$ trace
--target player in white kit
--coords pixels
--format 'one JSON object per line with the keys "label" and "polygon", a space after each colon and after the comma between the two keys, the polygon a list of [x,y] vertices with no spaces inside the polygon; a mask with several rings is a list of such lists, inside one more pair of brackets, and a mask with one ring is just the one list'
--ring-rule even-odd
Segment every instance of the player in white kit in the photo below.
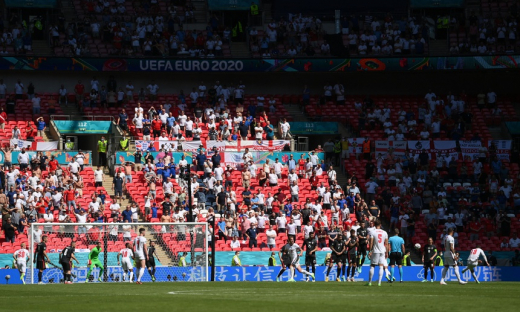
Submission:
{"label": "player in white kit", "polygon": [[145,229],[140,227],[139,232],[139,236],[134,239],[134,255],[136,266],[138,270],[137,275],[137,279],[136,284],[142,284],[141,279],[145,271],[146,263],[146,250],[147,250],[145,234]]}
{"label": "player in white kit", "polygon": [[306,271],[301,268],[299,261],[300,257],[302,254],[302,250],[299,245],[294,242],[294,237],[290,236],[288,240],[288,244],[290,245],[289,251],[289,255],[291,260],[291,264],[290,266],[291,268],[290,273],[291,271],[291,276],[288,282],[295,282],[294,277],[294,272],[295,269],[299,271],[301,273],[308,276],[312,277],[313,281],[315,279],[315,275]]}
{"label": "player in white kit", "polygon": [[[122,265],[122,266],[124,273],[123,277],[123,281],[126,281],[126,274],[129,273],[129,282],[132,282],[133,276],[133,264],[134,254],[131,247],[131,243],[126,243],[126,248],[123,249],[119,252],[117,257],[118,261],[118,265]],[[121,256],[121,260],[120,262],[120,258]]]}
{"label": "player in white kit", "polygon": [[386,260],[388,257],[388,236],[387,232],[381,229],[381,221],[378,219],[374,222],[376,229],[370,232],[370,249],[369,256],[371,263],[369,274],[369,281],[365,286],[373,286],[371,284],[375,269],[375,266],[379,266],[379,273],[378,286],[381,286],[381,282],[385,271],[385,267],[389,267]]}
{"label": "player in white kit", "polygon": [[482,256],[485,262],[488,267],[490,266],[487,260],[487,258],[483,250],[477,246],[477,248],[472,249],[469,256],[467,260],[467,267],[461,272],[464,273],[469,269],[474,279],[477,284],[480,284],[477,277],[474,272],[474,268],[478,266],[478,264],[480,256]]}
{"label": "player in white kit", "polygon": [[27,267],[27,263],[29,260],[29,252],[26,248],[26,244],[22,242],[21,247],[21,249],[17,250],[13,255],[14,260],[18,269],[20,273],[20,280],[22,280],[23,284],[25,284],[25,280],[24,278],[26,273]]}
{"label": "player in white kit", "polygon": [[460,275],[459,269],[457,263],[457,258],[455,250],[455,241],[453,237],[454,229],[450,227],[447,234],[444,239],[444,246],[445,250],[444,255],[444,267],[442,270],[442,278],[440,282],[441,285],[446,285],[445,278],[450,266],[453,267],[457,278],[460,284],[463,285],[467,282],[462,281]]}

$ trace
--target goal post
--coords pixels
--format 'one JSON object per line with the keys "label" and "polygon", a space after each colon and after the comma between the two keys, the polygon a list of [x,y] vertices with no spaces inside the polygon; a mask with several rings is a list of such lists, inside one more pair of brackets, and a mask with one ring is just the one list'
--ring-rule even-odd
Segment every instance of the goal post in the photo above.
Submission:
{"label": "goal post", "polygon": [[[152,263],[148,262],[144,273],[141,278],[141,282],[162,282],[209,281],[208,259],[208,223],[190,222],[186,223],[32,223],[29,229],[29,249],[31,256],[28,265],[27,283],[39,283],[38,270],[34,260],[37,245],[42,241],[43,236],[47,236],[46,251],[50,261],[43,272],[42,283],[58,283],[63,282],[64,275],[60,261],[60,252],[75,241],[75,256],[79,262],[72,261],[73,282],[86,282],[88,272],[89,252],[99,243],[102,250],[98,257],[101,268],[93,267],[89,276],[89,282],[98,282],[98,277],[104,282],[129,282],[130,275],[125,273],[122,263],[118,264],[118,253],[125,248],[127,243],[133,244],[134,239],[139,235],[139,229],[144,228],[148,254],[153,243],[154,248],[155,270],[151,267]],[[137,279],[136,261],[131,261],[133,268],[133,280]]]}

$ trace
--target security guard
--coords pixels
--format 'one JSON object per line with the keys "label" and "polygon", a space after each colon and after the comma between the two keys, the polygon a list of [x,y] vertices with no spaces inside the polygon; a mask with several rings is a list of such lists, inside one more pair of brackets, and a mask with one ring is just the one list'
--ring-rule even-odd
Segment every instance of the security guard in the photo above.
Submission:
{"label": "security guard", "polygon": [[258,23],[257,19],[259,14],[259,9],[258,5],[254,2],[252,2],[250,7],[251,17],[251,21],[252,25],[256,25]]}
{"label": "security guard", "polygon": [[179,259],[178,266],[181,267],[187,267],[186,259],[187,253],[188,252],[183,252],[182,256]]}
{"label": "security guard", "polygon": [[443,254],[444,253],[440,252],[435,259],[435,266],[440,267],[444,266],[443,265]]}
{"label": "security guard", "polygon": [[241,262],[239,257],[240,253],[240,251],[236,251],[235,254],[235,255],[232,259],[231,266],[241,266]]}
{"label": "security guard", "polygon": [[348,159],[349,157],[349,142],[347,138],[345,137],[344,136],[341,142],[342,156],[341,154],[342,159]]}
{"label": "security guard", "polygon": [[128,138],[125,137],[127,136],[122,136],[124,137],[120,140],[119,145],[120,143],[120,149],[123,151],[128,151],[129,149],[129,142]]}
{"label": "security guard", "polygon": [[405,255],[403,257],[403,266],[411,266],[410,250],[407,250]]}
{"label": "security guard", "polygon": [[367,136],[362,144],[362,148],[364,157],[364,159],[369,160],[370,160],[371,150],[371,142]]}
{"label": "security guard", "polygon": [[252,2],[250,8],[252,17],[253,16],[255,16],[259,14],[259,10],[258,5],[254,2]]}
{"label": "security guard", "polygon": [[98,147],[98,153],[99,159],[98,161],[100,166],[107,166],[107,148],[108,142],[106,141],[104,136],[102,136],[97,145]]}
{"label": "security guard", "polygon": [[65,150],[69,151],[74,150],[74,142],[71,142],[70,138],[67,138],[67,140],[65,144]]}
{"label": "security guard", "polygon": [[232,37],[236,39],[239,35],[241,36],[243,32],[242,25],[240,21],[238,21],[236,25],[232,29]]}
{"label": "security guard", "polygon": [[275,252],[272,252],[272,253],[269,259],[268,266],[276,266],[276,263]]}

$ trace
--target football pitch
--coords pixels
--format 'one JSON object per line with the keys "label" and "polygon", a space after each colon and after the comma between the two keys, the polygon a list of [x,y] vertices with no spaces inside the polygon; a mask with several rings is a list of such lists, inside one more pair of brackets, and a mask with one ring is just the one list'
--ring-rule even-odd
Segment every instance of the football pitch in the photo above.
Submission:
{"label": "football pitch", "polygon": [[66,285],[58,284],[36,285],[8,285],[0,287],[1,311],[70,311],[74,312],[87,311],[164,311],[168,310],[199,311],[282,311],[286,312],[299,311],[344,311],[354,309],[358,311],[498,311],[518,311],[520,300],[520,283],[506,282],[496,282],[461,285],[450,281],[448,286],[441,286],[437,283],[383,283],[381,287],[376,286],[367,287],[361,282],[352,283],[338,282],[295,283],[279,282],[218,282],[216,283],[147,283],[140,285],[125,283],[99,283]]}

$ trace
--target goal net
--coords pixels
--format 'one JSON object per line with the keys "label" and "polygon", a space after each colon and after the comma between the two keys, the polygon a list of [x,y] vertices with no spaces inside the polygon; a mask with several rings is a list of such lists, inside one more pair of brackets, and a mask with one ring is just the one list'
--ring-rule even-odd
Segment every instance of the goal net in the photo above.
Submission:
{"label": "goal net", "polygon": [[[92,283],[101,282],[130,282],[130,271],[133,272],[133,282],[137,279],[138,272],[135,261],[128,258],[126,262],[122,261],[124,250],[130,242],[129,248],[133,250],[134,240],[139,234],[139,229],[145,228],[146,248],[147,257],[153,253],[154,262],[148,261],[141,282],[179,282],[208,281],[208,223],[88,223],[84,224],[72,223],[35,223],[30,226],[29,241],[29,246],[31,257],[28,261],[26,279],[27,283],[39,283],[39,272],[38,265],[35,261],[38,245],[46,235],[46,251],[50,261],[46,265],[43,271],[41,283],[59,283],[64,281],[64,274],[60,260],[63,249],[75,242],[75,256],[79,262],[72,261],[72,281],[81,283],[87,280]],[[97,257],[98,261],[90,261],[100,266],[88,265],[90,253],[96,246],[100,246],[101,251]],[[123,263],[130,264],[131,268],[123,267]],[[117,256],[121,253],[120,260]]]}

